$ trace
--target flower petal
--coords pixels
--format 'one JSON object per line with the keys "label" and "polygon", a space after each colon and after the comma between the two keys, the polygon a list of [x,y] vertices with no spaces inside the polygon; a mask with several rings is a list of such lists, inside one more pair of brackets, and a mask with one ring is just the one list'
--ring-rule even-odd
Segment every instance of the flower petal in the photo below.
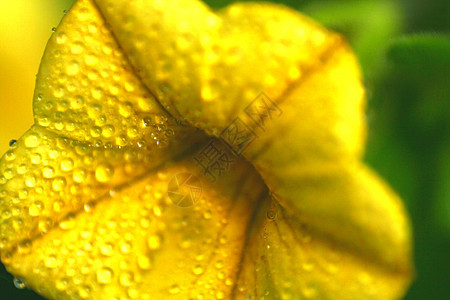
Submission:
{"label": "flower petal", "polygon": [[[358,164],[343,164],[297,174],[291,188],[296,191],[296,202],[288,203],[274,201],[260,229],[256,230],[249,240],[239,280],[234,292],[238,299],[248,297],[257,298],[263,295],[276,299],[296,299],[300,294],[303,298],[334,299],[354,299],[356,294],[359,299],[396,299],[402,296],[409,285],[413,271],[410,266],[411,256],[409,225],[398,197],[382,182],[364,167]],[[260,211],[259,219],[263,218],[264,211]]]}
{"label": "flower petal", "polygon": [[181,1],[130,1],[96,0],[97,5],[135,68],[148,88],[158,95],[158,99],[175,117],[186,120],[210,134],[217,135],[262,91],[274,99],[278,99],[289,87],[309,76],[309,73],[322,65],[321,60],[332,49],[342,44],[341,37],[327,30],[311,20],[286,7],[267,3],[236,3],[215,14],[200,1],[185,0]]}
{"label": "flower petal", "polygon": [[[99,200],[111,190],[143,175],[162,163],[175,157],[206,136],[194,128],[176,122],[159,104],[134,74],[92,3],[88,1],[82,1],[77,3],[50,40],[43,59],[38,77],[34,106],[36,123],[1,160],[0,169],[1,178],[0,185],[0,210],[3,214],[0,224],[0,248],[2,252],[16,248],[18,244],[46,231],[69,214],[82,210],[84,205]],[[97,88],[105,90],[109,87],[110,91],[103,93],[99,99],[93,94]],[[74,74],[71,69],[72,62],[81,68]],[[111,86],[117,86],[117,90],[111,91]],[[95,66],[90,63],[91,59],[95,60]],[[81,16],[86,23],[80,21]]]}
{"label": "flower petal", "polygon": [[[140,147],[144,144],[153,147],[161,140],[155,126],[169,118],[174,121],[160,105],[134,72],[101,15],[91,1],[78,1],[66,16],[49,41],[39,69],[34,99],[34,109],[35,123],[56,134],[95,146],[123,147],[127,146]],[[184,128],[177,126],[177,132]],[[185,128],[188,132],[193,130]]]}
{"label": "flower petal", "polygon": [[[46,130],[39,126],[35,126],[26,133],[2,159],[0,165],[0,173],[2,177],[0,188],[0,210],[2,214],[0,225],[0,249],[3,253],[9,251],[37,235],[44,234],[71,214],[82,210],[85,205],[100,200],[112,190],[126,184],[152,170],[159,165],[172,158],[173,154],[169,148],[164,151],[152,149],[128,148],[121,149],[113,148],[93,147],[87,144],[60,137]],[[177,145],[178,150],[183,149]]]}
{"label": "flower petal", "polygon": [[[232,290],[246,238],[246,228],[251,221],[252,212],[267,196],[267,189],[256,172],[240,162],[234,171],[222,178],[221,183],[213,183],[201,176],[190,158],[173,165],[164,165],[156,172],[118,191],[92,207],[89,211],[74,216],[70,226],[55,228],[43,236],[29,241],[25,251],[18,251],[4,259],[10,272],[26,280],[27,285],[50,299],[164,299],[214,298],[229,299]],[[185,208],[174,205],[166,192],[168,183],[176,176],[187,172],[198,177],[197,187],[202,188],[200,198],[194,207]],[[229,188],[240,185],[238,191]]]}

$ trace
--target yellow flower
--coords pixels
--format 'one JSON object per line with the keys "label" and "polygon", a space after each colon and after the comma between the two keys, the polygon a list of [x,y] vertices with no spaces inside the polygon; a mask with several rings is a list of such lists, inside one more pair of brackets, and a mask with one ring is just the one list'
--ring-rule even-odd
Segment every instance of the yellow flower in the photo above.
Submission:
{"label": "yellow flower", "polygon": [[[35,124],[3,157],[0,166],[0,237],[1,259],[11,273],[27,282],[28,287],[51,299],[310,299],[393,299],[403,296],[412,274],[409,224],[400,200],[382,181],[361,163],[365,132],[364,121],[364,93],[356,60],[342,37],[323,28],[307,18],[285,7],[268,4],[235,4],[217,13],[211,11],[199,1],[151,0],[79,0],[66,16],[50,40],[41,63],[34,99]],[[202,168],[213,153],[218,159]],[[231,146],[236,153],[227,152],[226,146]]]}

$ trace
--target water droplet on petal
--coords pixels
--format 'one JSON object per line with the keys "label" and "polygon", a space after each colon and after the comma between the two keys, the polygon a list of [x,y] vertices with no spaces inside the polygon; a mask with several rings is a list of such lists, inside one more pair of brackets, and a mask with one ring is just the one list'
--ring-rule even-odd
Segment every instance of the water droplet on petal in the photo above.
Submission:
{"label": "water droplet on petal", "polygon": [[74,181],[78,183],[82,183],[86,178],[86,171],[82,169],[76,169],[73,173],[73,177]]}
{"label": "water droplet on petal", "polygon": [[108,256],[112,256],[114,251],[113,249],[113,245],[109,243],[102,245],[100,249],[100,251],[103,255]]}
{"label": "water droplet on petal", "polygon": [[40,143],[40,139],[39,135],[38,135],[34,133],[27,135],[24,140],[25,146],[29,148],[33,148],[38,146]]}
{"label": "water droplet on petal", "polygon": [[153,250],[160,248],[161,244],[161,237],[158,235],[152,235],[148,238],[147,243],[149,248]]}
{"label": "water droplet on petal", "polygon": [[95,175],[97,180],[102,183],[107,182],[111,180],[114,173],[114,168],[108,165],[102,164],[96,168]]}
{"label": "water droplet on petal", "polygon": [[62,161],[60,166],[62,171],[68,172],[72,170],[73,169],[74,163],[72,159],[71,158],[67,158]]}
{"label": "water droplet on petal", "polygon": [[150,259],[146,256],[139,256],[137,260],[138,265],[141,269],[146,270],[150,269],[151,267],[151,263]]}
{"label": "water droplet on petal", "polygon": [[18,252],[22,254],[26,254],[30,252],[31,248],[31,242],[30,240],[26,240],[22,242],[21,242],[18,247]]}
{"label": "water droplet on petal", "polygon": [[316,297],[317,295],[317,290],[312,286],[305,286],[302,290],[302,292],[303,296],[307,299],[311,299]]}
{"label": "water droplet on petal", "polygon": [[51,255],[47,257],[46,256],[44,263],[46,267],[52,269],[57,267],[58,263],[58,262],[55,255]]}
{"label": "water droplet on petal", "polygon": [[202,267],[203,266],[198,265],[194,267],[193,270],[192,270],[195,275],[201,275],[204,271]]}
{"label": "water droplet on petal", "polygon": [[75,225],[75,216],[73,214],[69,214],[60,222],[59,227],[64,230],[68,230],[73,228]]}
{"label": "water droplet on petal", "polygon": [[43,177],[46,178],[53,178],[55,174],[55,171],[53,167],[49,166],[45,166],[42,170]]}
{"label": "water droplet on petal", "polygon": [[267,218],[270,220],[275,220],[277,216],[277,211],[273,209],[271,209],[267,211]]}
{"label": "water droplet on petal", "polygon": [[40,201],[36,201],[32,203],[29,208],[29,215],[32,216],[37,216],[41,214],[44,208],[44,204]]}
{"label": "water droplet on petal", "polygon": [[55,178],[52,183],[52,187],[54,191],[62,191],[64,188],[66,184],[66,182],[65,178],[61,177],[57,177],[59,178]]}
{"label": "water droplet on petal", "polygon": [[101,284],[106,284],[111,283],[113,276],[113,272],[111,269],[107,268],[102,268],[97,271],[97,281]]}
{"label": "water droplet on petal", "polygon": [[34,187],[36,184],[36,178],[34,176],[30,176],[26,178],[25,183],[28,187]]}
{"label": "water droplet on petal", "polygon": [[222,291],[218,291],[216,295],[216,298],[219,299],[224,299],[225,297],[225,293]]}
{"label": "water droplet on petal", "polygon": [[14,286],[18,289],[25,289],[26,287],[26,282],[22,279],[18,278],[14,278],[13,280]]}
{"label": "water droplet on petal", "polygon": [[133,283],[133,275],[130,273],[129,272],[125,272],[120,275],[119,281],[122,286],[131,286]]}
{"label": "water droplet on petal", "polygon": [[169,293],[173,295],[175,295],[179,293],[180,291],[180,290],[179,286],[175,284],[176,285],[172,285],[169,290]]}

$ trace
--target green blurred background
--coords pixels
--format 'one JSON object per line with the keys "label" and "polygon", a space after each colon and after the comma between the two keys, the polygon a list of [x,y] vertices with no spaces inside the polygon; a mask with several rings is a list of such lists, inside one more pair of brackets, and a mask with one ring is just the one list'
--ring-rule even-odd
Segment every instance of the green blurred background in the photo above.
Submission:
{"label": "green blurred background", "polygon": [[[450,104],[450,2],[445,0],[285,0],[276,2],[288,5],[303,12],[329,27],[346,35],[359,57],[364,73],[369,103],[367,113],[369,132],[366,161],[384,177],[403,198],[411,216],[414,233],[415,261],[417,276],[405,299],[450,299]],[[9,140],[20,136],[32,123],[31,103],[36,72],[52,27],[56,26],[63,15],[63,11],[69,9],[74,0],[0,0],[0,152],[5,152]],[[13,277],[0,267],[0,299],[43,299],[31,291],[16,289],[13,284]],[[235,1],[219,0],[204,1],[216,9]]]}

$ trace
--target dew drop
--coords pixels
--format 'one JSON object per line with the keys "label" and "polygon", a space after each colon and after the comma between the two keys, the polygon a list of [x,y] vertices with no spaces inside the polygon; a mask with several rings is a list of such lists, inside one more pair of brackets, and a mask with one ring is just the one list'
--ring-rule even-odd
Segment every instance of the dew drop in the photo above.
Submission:
{"label": "dew drop", "polygon": [[79,296],[83,299],[88,299],[90,297],[91,289],[89,286],[83,286],[79,288],[78,292]]}
{"label": "dew drop", "polygon": [[12,139],[9,143],[9,147],[14,148],[15,148],[17,141],[18,140]]}
{"label": "dew drop", "polygon": [[114,171],[113,167],[110,166],[105,164],[101,164],[96,168],[95,175],[97,180],[102,183],[110,181],[112,179],[114,172]]}
{"label": "dew drop", "polygon": [[211,210],[208,210],[204,212],[203,217],[208,220],[209,219],[213,218],[212,217],[212,213]]}
{"label": "dew drop", "polygon": [[148,246],[151,250],[155,250],[159,248],[160,248],[161,244],[161,237],[158,235],[152,235],[148,238],[147,242]]}
{"label": "dew drop", "polygon": [[21,242],[18,247],[18,252],[22,254],[26,254],[30,252],[31,248],[31,242],[30,240],[26,240],[22,242]]}
{"label": "dew drop", "polygon": [[145,229],[149,228],[151,222],[150,220],[146,218],[142,218],[140,221],[140,226]]}
{"label": "dew drop", "polygon": [[25,137],[24,142],[26,147],[31,148],[37,147],[40,143],[40,138],[37,134],[33,133]]}
{"label": "dew drop", "polygon": [[57,27],[56,29],[56,27],[52,27],[52,30],[51,28],[52,32],[56,32]]}
{"label": "dew drop", "polygon": [[53,167],[49,166],[45,166],[42,170],[43,177],[46,178],[53,178],[55,174],[55,171]]}
{"label": "dew drop", "polygon": [[216,294],[216,298],[219,299],[224,299],[225,297],[225,293],[222,291],[218,291]]}
{"label": "dew drop", "polygon": [[4,178],[8,180],[14,177],[14,174],[12,169],[6,169],[3,173]]}
{"label": "dew drop", "polygon": [[[61,86],[62,87],[55,88],[53,92],[53,94],[56,98],[60,98],[64,96],[65,94],[64,88]],[[50,110],[53,106],[53,103],[49,101],[47,103],[48,108],[46,109]]]}
{"label": "dew drop", "polygon": [[100,251],[103,255],[108,256],[112,256],[114,251],[113,249],[113,245],[109,243],[102,245],[100,249]]}
{"label": "dew drop", "polygon": [[86,177],[86,171],[83,169],[76,169],[73,173],[73,180],[78,183],[81,183],[85,181]]}
{"label": "dew drop", "polygon": [[194,267],[193,270],[192,270],[195,275],[201,275],[204,271],[202,267],[203,266],[198,265]]}
{"label": "dew drop", "polygon": [[311,299],[316,297],[317,295],[317,291],[314,287],[310,286],[305,286],[302,290],[302,292],[303,296],[307,299]]}
{"label": "dew drop", "polygon": [[44,204],[40,201],[36,201],[32,203],[29,208],[29,215],[32,216],[39,216],[42,212],[44,208]]}
{"label": "dew drop", "polygon": [[224,264],[222,260],[219,260],[215,265],[217,269],[220,269],[224,267]]}
{"label": "dew drop", "polygon": [[119,281],[122,286],[131,286],[133,283],[133,275],[130,273],[129,272],[125,272],[120,275]]}
{"label": "dew drop", "polygon": [[281,296],[281,300],[288,300],[292,299],[292,295],[288,292],[284,291],[282,291],[280,295]]}
{"label": "dew drop", "polygon": [[162,208],[159,206],[154,206],[153,208],[153,212],[155,216],[159,217],[162,216]]}
{"label": "dew drop", "polygon": [[5,219],[9,219],[11,216],[12,215],[10,210],[8,209],[6,209],[2,211],[2,218]]}
{"label": "dew drop", "polygon": [[68,230],[74,228],[75,224],[75,217],[73,214],[69,214],[59,223],[59,227],[64,230]]}
{"label": "dew drop", "polygon": [[127,254],[131,252],[132,247],[130,243],[122,243],[120,246],[120,251],[125,254]]}
{"label": "dew drop", "polygon": [[52,225],[52,223],[51,219],[47,218],[44,219],[39,221],[38,224],[38,228],[39,232],[44,233],[48,232],[50,229]]}
{"label": "dew drop", "polygon": [[31,155],[31,162],[34,164],[40,164],[42,160],[42,156],[39,153],[35,153]]}
{"label": "dew drop", "polygon": [[64,202],[60,200],[56,200],[55,202],[54,200],[53,207],[53,211],[57,212],[61,211],[62,207],[63,209],[64,203]]}
{"label": "dew drop", "polygon": [[77,61],[72,61],[68,63],[66,67],[66,71],[68,75],[75,75],[80,71],[80,67]]}
{"label": "dew drop", "polygon": [[133,299],[137,299],[139,296],[139,292],[138,290],[134,288],[130,288],[129,290],[128,288],[128,293],[127,293],[130,298]]}
{"label": "dew drop", "polygon": [[53,180],[52,185],[53,190],[58,192],[63,190],[66,184],[66,182],[65,178],[62,177],[58,177]]}
{"label": "dew drop", "polygon": [[107,268],[102,268],[97,271],[97,281],[101,284],[107,284],[111,283],[113,276],[113,272],[111,269]]}
{"label": "dew drop", "polygon": [[28,191],[26,188],[21,190],[18,193],[19,199],[22,199],[23,200],[27,198],[28,196]]}
{"label": "dew drop", "polygon": [[36,178],[34,176],[30,176],[26,178],[25,182],[26,186],[30,187],[34,187],[36,184]]}
{"label": "dew drop", "polygon": [[61,32],[57,34],[56,38],[56,42],[59,44],[64,44],[67,40],[67,35],[63,32]]}
{"label": "dew drop", "polygon": [[13,280],[14,286],[18,289],[25,289],[27,287],[26,282],[22,279],[18,278],[14,278]]}
{"label": "dew drop", "polygon": [[60,166],[62,171],[68,172],[72,170],[73,169],[74,163],[72,159],[71,158],[67,158],[62,161]]}
{"label": "dew drop", "polygon": [[55,286],[57,290],[61,290],[61,291],[66,289],[68,287],[68,283],[69,283],[67,279],[64,278],[62,279],[57,280]]}
{"label": "dew drop", "polygon": [[121,104],[118,111],[120,115],[126,118],[128,118],[133,112],[133,107],[131,103],[130,102],[126,102],[126,103]]}
{"label": "dew drop", "polygon": [[102,128],[102,134],[105,138],[109,138],[113,136],[115,132],[115,127],[112,125],[107,125]]}
{"label": "dew drop", "polygon": [[277,211],[273,209],[271,209],[267,211],[267,218],[270,220],[275,220],[277,216]]}
{"label": "dew drop", "polygon": [[175,295],[179,293],[180,291],[180,290],[179,286],[175,284],[176,285],[172,285],[169,290],[169,293],[173,295]]}
{"label": "dew drop", "polygon": [[57,267],[58,263],[57,258],[56,260],[56,256],[52,255],[51,255],[47,257],[46,257],[44,262],[46,267],[52,269]]}
{"label": "dew drop", "polygon": [[150,127],[152,123],[151,119],[147,117],[145,118],[143,118],[142,121],[142,126],[145,127]]}
{"label": "dew drop", "polygon": [[17,170],[18,174],[25,174],[27,171],[27,166],[25,164],[21,164],[23,165],[18,166]]}
{"label": "dew drop", "polygon": [[151,265],[151,263],[150,259],[146,256],[139,256],[137,260],[138,265],[142,270],[146,270],[150,269]]}
{"label": "dew drop", "polygon": [[80,42],[74,42],[71,46],[71,52],[74,54],[80,54],[84,49],[84,45]]}
{"label": "dew drop", "polygon": [[307,271],[308,272],[312,271],[314,268],[314,264],[311,262],[307,261],[303,263],[302,266],[303,270]]}
{"label": "dew drop", "polygon": [[5,153],[5,159],[8,161],[13,161],[16,157],[15,153],[13,151],[9,151]]}

